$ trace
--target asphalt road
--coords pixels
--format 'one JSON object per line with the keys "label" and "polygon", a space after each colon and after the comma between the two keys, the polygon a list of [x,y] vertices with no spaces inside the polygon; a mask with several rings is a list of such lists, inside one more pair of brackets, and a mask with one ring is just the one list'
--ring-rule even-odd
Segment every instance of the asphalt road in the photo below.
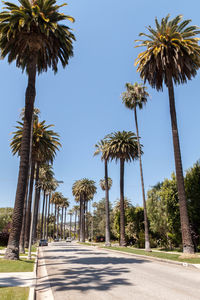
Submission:
{"label": "asphalt road", "polygon": [[[55,300],[118,300],[152,300],[200,300],[200,270],[159,262],[145,260],[119,253],[108,252],[97,248],[84,246],[73,243],[69,244],[61,242],[51,244],[47,247],[43,247],[43,254],[52,291]],[[44,275],[39,285],[40,292],[45,288],[45,282],[46,278]]]}

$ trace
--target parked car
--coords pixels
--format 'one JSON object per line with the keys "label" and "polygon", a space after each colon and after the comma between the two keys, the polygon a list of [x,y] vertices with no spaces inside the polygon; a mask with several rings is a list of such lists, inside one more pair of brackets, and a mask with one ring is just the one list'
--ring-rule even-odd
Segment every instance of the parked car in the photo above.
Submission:
{"label": "parked car", "polygon": [[67,237],[66,240],[66,242],[71,242],[72,240],[72,238],[71,237]]}
{"label": "parked car", "polygon": [[54,241],[55,242],[59,242],[59,238],[55,238]]}
{"label": "parked car", "polygon": [[39,246],[48,246],[48,241],[44,239],[41,239],[39,242]]}

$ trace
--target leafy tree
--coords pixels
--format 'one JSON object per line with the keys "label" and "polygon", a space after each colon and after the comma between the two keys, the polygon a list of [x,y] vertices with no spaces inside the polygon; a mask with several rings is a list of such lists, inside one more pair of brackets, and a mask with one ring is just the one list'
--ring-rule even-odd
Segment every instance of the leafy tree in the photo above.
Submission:
{"label": "leafy tree", "polygon": [[12,220],[13,208],[6,207],[4,208],[0,208],[0,232],[4,231],[3,230],[11,221]]}
{"label": "leafy tree", "polygon": [[200,161],[197,161],[193,166],[193,167],[187,170],[185,178],[185,186],[188,205],[189,218],[192,232],[192,237],[195,247],[196,252],[197,250],[197,246],[200,245]]}
{"label": "leafy tree", "polygon": [[129,162],[137,159],[138,157],[138,152],[137,139],[134,133],[129,131],[130,132],[122,131],[123,132],[118,131],[107,136],[107,140],[106,155],[109,159],[113,160],[120,161],[120,245],[122,246],[126,246],[125,233],[125,222],[124,201],[124,166],[125,162]]}
{"label": "leafy tree", "polygon": [[144,36],[147,40],[138,40],[142,43],[137,47],[146,47],[145,51],[139,54],[135,64],[139,66],[137,70],[144,81],[148,81],[151,86],[159,91],[163,89],[163,81],[168,89],[171,121],[174,149],[175,163],[179,201],[183,247],[183,252],[188,253],[194,253],[194,247],[192,241],[189,223],[185,191],[181,157],[178,132],[175,104],[173,81],[176,84],[184,83],[196,75],[200,65],[200,47],[196,35],[200,33],[197,26],[187,26],[192,20],[186,20],[181,22],[183,16],[179,15],[170,21],[168,14],[167,17],[163,18],[160,24],[157,19],[155,19],[156,27],[154,30],[150,25],[148,28],[149,34],[140,33],[140,36]]}
{"label": "leafy tree", "polygon": [[30,145],[31,128],[34,104],[36,94],[35,90],[36,72],[39,74],[51,67],[56,73],[59,60],[64,68],[67,65],[70,57],[73,55],[73,50],[72,41],[75,39],[73,34],[70,32],[70,28],[65,25],[60,25],[59,22],[66,20],[75,21],[72,17],[57,12],[61,6],[57,5],[55,0],[37,0],[33,3],[26,0],[20,0],[20,6],[9,2],[5,2],[5,7],[0,14],[0,45],[2,58],[8,57],[8,62],[16,61],[16,66],[27,72],[28,78],[28,85],[26,90],[25,105],[24,122],[21,149],[19,172],[14,211],[13,215],[11,231],[7,248],[5,258],[10,259],[19,259],[19,241],[23,215],[23,210],[26,188],[26,184],[28,173]]}
{"label": "leafy tree", "polygon": [[180,221],[179,205],[176,178],[173,173],[171,179],[165,179],[162,184],[154,187],[148,192],[148,210],[150,222],[151,230],[159,235],[160,243],[163,246],[170,248],[176,247],[180,246],[181,242]]}
{"label": "leafy tree", "polygon": [[138,153],[140,165],[140,173],[141,177],[142,193],[143,199],[144,215],[145,235],[145,250],[147,251],[151,251],[150,247],[149,236],[148,220],[147,216],[146,205],[145,197],[144,182],[143,175],[142,162],[140,148],[140,142],[137,117],[137,108],[142,109],[145,104],[146,104],[147,100],[147,98],[149,95],[146,90],[145,86],[136,82],[133,86],[131,83],[126,83],[126,89],[127,89],[122,95],[122,100],[126,107],[134,111],[135,122],[136,128],[137,137]]}

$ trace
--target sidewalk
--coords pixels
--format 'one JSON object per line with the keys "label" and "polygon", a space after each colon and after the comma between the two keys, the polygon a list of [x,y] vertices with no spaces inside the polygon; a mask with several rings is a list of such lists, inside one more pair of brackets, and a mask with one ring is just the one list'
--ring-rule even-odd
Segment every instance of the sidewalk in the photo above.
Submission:
{"label": "sidewalk", "polygon": [[0,287],[12,287],[16,286],[23,287],[32,287],[34,282],[35,277],[34,276],[34,272],[18,272],[6,273],[2,272],[1,274],[0,272]]}

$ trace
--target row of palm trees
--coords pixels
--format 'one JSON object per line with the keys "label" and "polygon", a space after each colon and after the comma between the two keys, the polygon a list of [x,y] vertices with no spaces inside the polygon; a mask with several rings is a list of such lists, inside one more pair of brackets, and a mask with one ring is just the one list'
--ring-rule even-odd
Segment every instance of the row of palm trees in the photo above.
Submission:
{"label": "row of palm trees", "polygon": [[[148,28],[149,33],[140,33],[140,35],[148,39],[144,40],[136,40],[141,43],[135,47],[144,47],[147,49],[138,55],[136,62],[137,70],[145,83],[147,80],[150,85],[158,90],[163,90],[163,83],[167,86],[168,90],[172,132],[176,173],[180,212],[183,252],[188,253],[194,253],[194,247],[191,236],[187,207],[181,157],[175,105],[174,88],[173,84],[185,83],[197,74],[197,71],[200,67],[200,47],[198,44],[199,38],[195,37],[200,33],[198,26],[188,26],[191,20],[182,21],[182,16],[180,15],[169,21],[170,14],[166,17],[162,18],[160,25],[156,17],[155,20],[156,27],[154,30],[150,25]],[[107,136],[96,145],[96,150],[95,155],[101,153],[101,158],[105,163],[106,217],[106,243],[110,245],[109,234],[109,212],[108,177],[107,164],[109,160],[120,160],[120,245],[125,246],[124,225],[124,189],[123,185],[124,173],[124,162],[139,158],[144,211],[145,237],[145,250],[150,251],[148,223],[146,208],[144,185],[141,156],[142,152],[139,136],[137,117],[137,108],[141,109],[147,100],[148,94],[144,85],[126,83],[126,91],[122,95],[122,99],[126,107],[134,111],[137,139],[137,150],[132,146],[128,145],[128,140],[134,142],[135,134],[130,132],[117,132]]]}
{"label": "row of palm trees", "polygon": [[[73,56],[73,42],[75,38],[69,27],[65,25],[60,25],[59,22],[67,20],[74,21],[72,17],[62,14],[58,11],[61,6],[57,5],[55,0],[38,0],[34,1],[24,0],[19,0],[20,6],[6,1],[5,7],[0,14],[0,49],[2,58],[8,57],[8,62],[16,61],[16,66],[26,71],[28,78],[28,83],[25,96],[25,106],[23,123],[21,127],[20,163],[15,203],[10,235],[5,257],[9,259],[19,259],[19,244],[25,206],[29,171],[30,166],[36,169],[36,196],[40,194],[39,177],[39,166],[42,162],[36,157],[34,164],[30,159],[32,137],[34,104],[36,93],[35,86],[36,76],[51,67],[56,74],[59,60],[64,68],[67,65],[70,57]],[[196,35],[200,33],[197,26],[188,26],[190,20],[183,21],[180,15],[170,21],[168,17],[162,19],[161,23],[156,19],[156,28],[148,27],[149,34],[141,33],[140,36],[144,36],[147,40],[140,40],[140,46],[145,47],[145,51],[139,54],[136,62],[141,78],[159,91],[163,89],[163,83],[168,87],[176,172],[180,209],[183,246],[183,251],[193,253],[194,249],[192,242],[188,218],[182,167],[176,115],[173,83],[178,84],[183,83],[195,76],[200,66],[200,48]],[[97,152],[102,154],[102,159],[105,163],[106,208],[108,212],[109,205],[107,164],[109,160],[120,160],[120,202],[121,212],[120,221],[121,225],[120,232],[120,244],[125,246],[124,225],[124,162],[139,159],[142,179],[142,165],[141,161],[142,147],[139,143],[139,136],[136,123],[137,136],[131,132],[117,132],[109,135],[97,145]],[[94,181],[82,186],[83,181],[88,179],[83,179],[73,184],[73,193],[77,201],[80,201],[81,217],[81,235],[84,240],[84,215],[85,205],[93,196],[96,191]],[[145,239],[146,249],[149,248],[147,221],[148,216],[144,215],[145,223]],[[122,97],[126,104],[133,87],[127,84],[127,94]],[[47,153],[47,161],[51,161],[52,148]],[[129,103],[126,107],[133,108],[136,118],[136,106]],[[144,187],[142,187],[144,208],[145,204]],[[107,231],[107,241],[109,244],[109,235]],[[107,220],[106,227],[109,227],[109,221]]]}
{"label": "row of palm trees", "polygon": [[[59,10],[62,5],[57,5],[56,0],[19,0],[20,4],[19,6],[13,3],[5,2],[5,6],[0,14],[0,44],[1,58],[8,58],[9,63],[16,61],[16,66],[26,71],[28,78],[28,83],[25,95],[25,107],[22,133],[20,151],[20,161],[18,179],[14,209],[9,239],[5,256],[8,259],[19,259],[19,246],[20,236],[23,220],[23,214],[25,203],[29,170],[29,159],[31,150],[30,146],[31,142],[33,115],[36,92],[35,83],[36,85],[36,75],[46,71],[50,68],[56,73],[58,69],[58,62],[60,61],[63,67],[68,66],[69,58],[73,56],[73,41],[76,39],[67,24],[60,24],[61,21],[69,21],[74,22],[73,18],[67,15],[60,13]],[[36,162],[35,167],[38,171],[38,162]]]}

